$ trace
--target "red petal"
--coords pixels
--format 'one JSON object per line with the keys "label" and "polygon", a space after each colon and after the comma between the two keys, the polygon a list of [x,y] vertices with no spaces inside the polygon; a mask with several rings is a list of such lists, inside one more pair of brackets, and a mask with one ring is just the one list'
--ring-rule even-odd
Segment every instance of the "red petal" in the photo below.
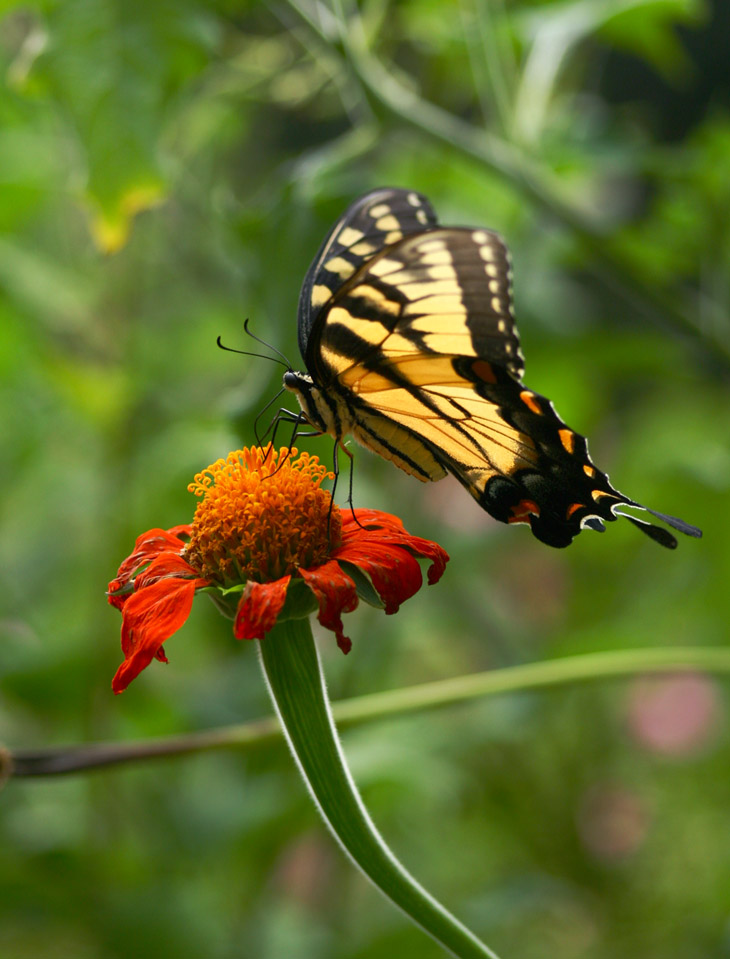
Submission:
{"label": "red petal", "polygon": [[192,524],[181,524],[168,529],[166,532],[176,537],[184,536],[188,541],[191,537],[193,528]]}
{"label": "red petal", "polygon": [[356,509],[342,512],[343,539],[348,532],[362,532],[362,528],[372,527],[372,531],[381,530],[391,530],[408,535],[400,518],[395,515],[372,509]]}
{"label": "red petal", "polygon": [[[180,554],[186,544],[174,533],[191,531],[192,526],[178,526],[169,531],[156,528],[142,534],[137,538],[133,552],[121,564],[116,577],[109,585],[109,593],[112,594],[128,585],[138,569],[153,558],[163,552],[170,552]],[[109,601],[116,606],[120,605],[110,596]]]}
{"label": "red petal", "polygon": [[122,594],[116,594],[111,590],[122,588],[118,581],[112,581],[109,585],[109,591],[107,595],[108,601],[112,606],[121,611],[125,603],[129,598],[132,595],[131,592]]}
{"label": "red petal", "polygon": [[155,657],[166,662],[161,644],[181,627],[189,616],[195,591],[201,585],[205,585],[206,580],[178,579],[162,579],[131,595],[123,607],[122,646],[126,661],[119,667],[111,685],[115,693],[121,693],[128,685]]}
{"label": "red petal", "polygon": [[353,550],[369,553],[381,546],[389,545],[402,547],[414,555],[431,560],[427,576],[429,584],[435,584],[442,576],[449,556],[437,543],[409,534],[398,517],[375,510],[359,509],[355,511],[356,518],[343,512],[343,524],[342,545],[332,553],[333,558],[338,558],[356,563],[351,557]]}
{"label": "red petal", "polygon": [[312,591],[319,603],[318,619],[323,626],[335,632],[338,646],[345,653],[349,652],[352,644],[350,639],[344,636],[341,613],[354,610],[358,604],[358,597],[354,582],[341,568],[335,560],[329,560],[320,566],[310,570],[299,569],[299,573]]}
{"label": "red petal", "polygon": [[386,614],[395,613],[404,601],[411,597],[421,588],[423,581],[421,570],[417,561],[409,552],[397,546],[375,542],[368,542],[358,546],[354,544],[340,548],[337,552],[337,559],[349,562],[363,570],[370,578],[375,589],[380,597],[384,601]]}
{"label": "red petal", "polygon": [[[145,570],[136,576],[134,583],[135,592],[145,588],[162,579],[169,578],[189,579],[187,578],[199,579],[199,573],[187,563],[185,559],[175,552],[163,552],[156,557]],[[199,580],[207,586],[209,580]]]}
{"label": "red petal", "polygon": [[276,581],[261,584],[249,581],[246,585],[238,607],[234,628],[234,636],[239,639],[263,639],[266,633],[272,629],[283,606],[291,576],[287,575]]}

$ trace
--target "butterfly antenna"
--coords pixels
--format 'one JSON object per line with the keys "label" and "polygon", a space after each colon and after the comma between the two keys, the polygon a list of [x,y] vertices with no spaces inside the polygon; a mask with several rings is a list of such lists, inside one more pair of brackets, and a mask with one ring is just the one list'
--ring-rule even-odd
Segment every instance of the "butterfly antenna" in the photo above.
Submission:
{"label": "butterfly antenna", "polygon": [[[249,317],[244,322],[244,330],[251,338],[279,356],[288,370],[291,371],[293,368],[287,357],[279,350],[275,347],[258,337],[249,330]],[[269,357],[270,359],[274,359],[273,357]]]}
{"label": "butterfly antenna", "polygon": [[273,361],[283,366],[288,370],[292,370],[290,365],[275,357],[268,355],[245,351],[229,347],[223,344],[221,335],[219,335],[216,341],[219,348],[225,351],[236,353],[240,355],[245,355]]}

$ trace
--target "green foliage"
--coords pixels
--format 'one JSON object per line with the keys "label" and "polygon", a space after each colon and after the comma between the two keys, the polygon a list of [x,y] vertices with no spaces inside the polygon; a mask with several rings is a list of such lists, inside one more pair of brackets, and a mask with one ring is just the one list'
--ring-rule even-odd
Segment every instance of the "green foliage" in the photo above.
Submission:
{"label": "green foliage", "polygon": [[[322,650],[333,699],[569,653],[636,646],[721,645],[727,639],[730,311],[728,8],[724,3],[670,2],[362,2],[361,12],[294,0],[281,4],[45,0],[0,6],[0,434],[2,438],[0,738],[14,749],[101,739],[128,740],[238,722],[269,712],[251,646],[233,641],[229,623],[199,599],[185,629],[168,644],[169,665],[154,664],[122,698],[113,698],[108,685],[118,660],[119,615],[104,603],[106,585],[141,530],[189,521],[195,501],[185,488],[195,472],[253,438],[253,420],[279,387],[280,367],[216,350],[215,339],[249,350],[242,323],[296,360],[296,304],[300,281],[326,230],[352,197],[381,184],[410,186],[429,195],[443,222],[493,227],[505,236],[513,252],[516,303],[530,387],[550,397],[569,424],[590,437],[593,458],[627,494],[703,527],[706,539],[665,552],[621,522],[599,537],[585,531],[567,551],[549,551],[524,530],[496,525],[447,480],[427,488],[363,451],[356,452],[355,502],[401,515],[411,532],[440,541],[453,556],[444,580],[389,618],[363,604],[347,626],[355,646],[346,659],[323,634]],[[687,687],[624,683],[510,696],[353,730],[344,742],[372,816],[410,870],[506,959],[510,957],[701,959],[725,954],[730,861],[725,692],[712,680]],[[12,959],[153,957],[339,959],[442,954],[353,872],[321,829],[283,745],[241,753],[218,753],[57,781],[11,781],[0,797],[0,955]],[[670,747],[657,734],[694,722],[700,731]],[[329,462],[327,439],[301,441]]]}

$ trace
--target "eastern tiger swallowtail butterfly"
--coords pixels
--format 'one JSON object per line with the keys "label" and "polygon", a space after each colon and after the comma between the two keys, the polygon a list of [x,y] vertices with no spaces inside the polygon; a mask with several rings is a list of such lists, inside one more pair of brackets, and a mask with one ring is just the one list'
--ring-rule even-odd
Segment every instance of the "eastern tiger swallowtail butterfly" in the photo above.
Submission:
{"label": "eastern tiger swallowtail butterfly", "polygon": [[341,442],[346,433],[421,481],[436,481],[451,472],[490,515],[503,523],[529,523],[536,538],[553,547],[566,547],[583,528],[601,531],[621,514],[664,547],[675,548],[678,542],[668,530],[622,512],[625,505],[644,510],[685,534],[700,537],[701,531],[679,519],[649,510],[617,491],[589,457],[586,440],[561,421],[549,400],[522,385],[523,361],[512,309],[510,257],[501,237],[488,229],[441,227],[426,197],[405,189],[376,189],[355,201],[330,231],[305,276],[298,307],[298,338],[307,373],[286,372],[283,386],[295,394],[309,425]]}

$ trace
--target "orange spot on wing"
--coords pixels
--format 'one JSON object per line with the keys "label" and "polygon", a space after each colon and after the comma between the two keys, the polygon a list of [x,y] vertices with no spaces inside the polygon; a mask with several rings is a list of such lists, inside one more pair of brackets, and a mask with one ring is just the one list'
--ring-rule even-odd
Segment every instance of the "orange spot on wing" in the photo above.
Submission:
{"label": "orange spot on wing", "polygon": [[568,519],[578,510],[584,507],[585,504],[577,503],[572,503],[568,508],[566,514],[566,518]]}
{"label": "orange spot on wing", "polygon": [[538,415],[542,415],[542,411],[535,398],[535,394],[525,390],[520,393],[520,398],[525,405],[533,412]]}
{"label": "orange spot on wing", "polygon": [[568,429],[559,429],[559,437],[562,444],[566,451],[571,454],[574,452],[574,433]]}
{"label": "orange spot on wing", "polygon": [[481,381],[493,384],[496,383],[496,378],[491,364],[483,360],[477,360],[472,363],[472,371]]}
{"label": "orange spot on wing", "polygon": [[590,477],[594,476],[596,472],[595,468],[590,465],[586,463],[583,467],[584,472]]}
{"label": "orange spot on wing", "polygon": [[508,523],[525,523],[529,522],[529,515],[540,516],[540,509],[538,504],[531,500],[524,499],[511,508],[513,516],[508,519]]}

